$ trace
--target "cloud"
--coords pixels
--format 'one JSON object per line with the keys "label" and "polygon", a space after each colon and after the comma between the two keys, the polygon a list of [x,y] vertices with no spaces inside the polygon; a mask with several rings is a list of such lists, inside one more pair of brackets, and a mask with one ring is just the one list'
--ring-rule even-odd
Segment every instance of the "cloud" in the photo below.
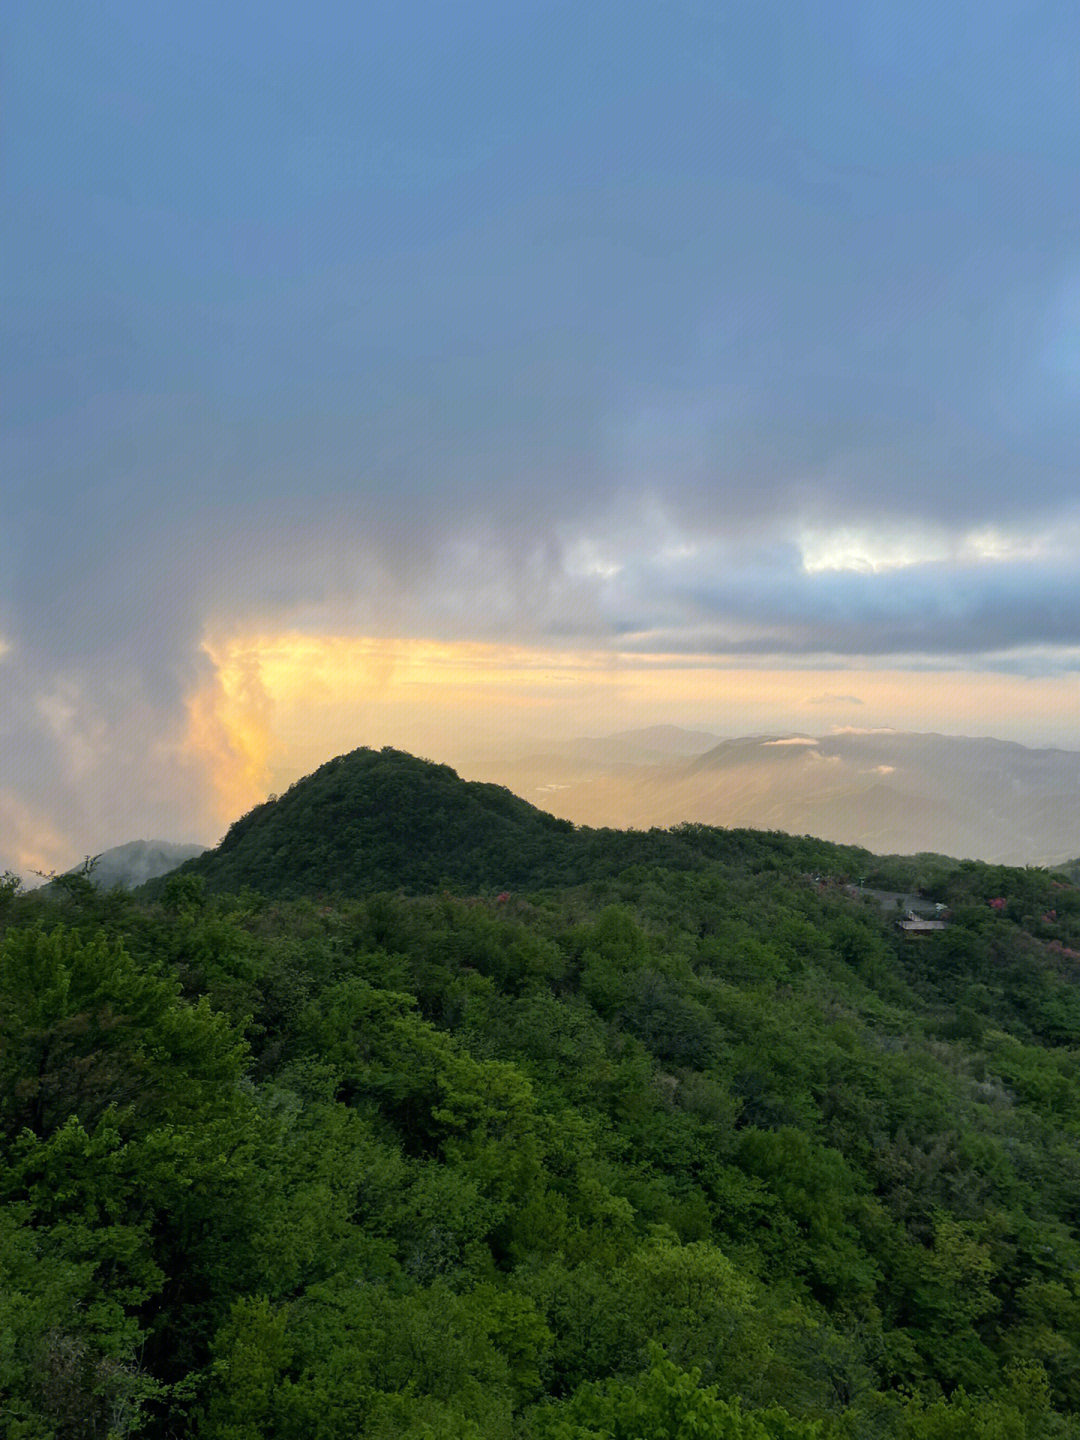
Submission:
{"label": "cloud", "polygon": [[[8,607],[0,722],[5,738],[5,786],[50,834],[68,833],[73,855],[150,833],[212,843],[234,816],[281,783],[282,756],[302,756],[308,769],[330,752],[372,737],[363,724],[328,723],[341,689],[333,671],[299,660],[289,739],[283,738],[278,688],[266,682],[265,659],[244,671],[244,637],[289,632],[319,645],[327,634],[387,646],[381,664],[415,636],[439,646],[510,644],[548,666],[552,651],[580,659],[549,708],[529,700],[533,733],[556,731],[571,715],[567,699],[592,667],[664,666],[671,675],[734,673],[740,669],[895,666],[1055,675],[1080,662],[1077,573],[1062,559],[937,561],[881,571],[806,571],[794,540],[739,546],[724,536],[685,533],[654,498],[601,510],[590,502],[584,523],[536,516],[534,523],[420,511],[411,521],[387,512],[372,526],[365,509],[335,499],[313,508],[254,499],[250,511],[185,517],[178,503],[160,527],[143,524],[118,498],[85,554],[75,533],[92,534],[84,510],[56,522],[51,544],[67,568],[25,574]],[[530,690],[520,666],[497,695],[477,661],[468,661],[443,729],[460,737],[467,728],[496,737],[491,722]],[[804,681],[769,713],[733,709],[722,679],[697,722],[712,727],[730,713],[774,732],[799,704],[845,708],[869,703],[860,678],[857,690],[824,688],[807,701]],[[375,739],[437,751],[438,735],[415,714],[388,707]],[[679,688],[655,689],[669,708],[649,714],[656,721],[680,713]],[[438,685],[429,692],[432,718],[450,695]],[[50,539],[42,517],[35,548],[45,555]],[[359,653],[344,646],[340,665],[356,665]],[[618,729],[627,715],[614,709],[609,728]],[[892,720],[897,712],[875,703],[875,714]],[[647,690],[634,688],[634,706],[646,704]],[[305,706],[311,743],[302,737]]]}
{"label": "cloud", "polygon": [[1080,644],[1080,606],[1077,601],[1080,561],[1072,556],[1049,559],[979,559],[953,563],[937,560],[878,571],[835,569],[807,572],[794,545],[740,555],[721,545],[701,549],[691,559],[675,562],[650,558],[621,570],[611,590],[615,605],[630,611],[631,596],[647,619],[634,645],[743,654],[980,655],[1035,646],[1075,647]]}
{"label": "cloud", "polygon": [[0,829],[4,837],[3,852],[0,856],[0,872],[10,869],[31,885],[35,883],[31,877],[36,872],[48,874],[71,863],[73,852],[72,839],[55,827],[54,817],[46,806],[33,806],[14,789],[0,788]]}
{"label": "cloud", "polygon": [[[450,19],[390,9],[362,23],[188,29],[183,74],[171,63],[179,34],[150,7],[124,20],[122,45],[87,17],[58,29],[30,6],[12,34],[11,123],[34,139],[4,172],[18,222],[8,254],[17,299],[6,313],[0,467],[12,480],[0,533],[0,786],[44,834],[79,833],[77,848],[153,832],[202,840],[274,770],[283,702],[258,636],[336,637],[353,664],[366,646],[508,646],[541,658],[575,652],[601,673],[680,673],[704,707],[708,674],[721,710],[751,671],[895,668],[952,670],[980,696],[980,673],[1059,679],[1080,662],[1075,330],[1078,260],[1071,221],[1077,93],[1061,76],[1076,25],[1060,16],[1017,29],[1005,9],[984,15],[975,54],[962,18],[916,4],[896,24],[797,9],[774,31],[738,8],[721,22],[700,5],[657,12],[601,4],[586,35],[567,14],[458,6]],[[805,686],[767,691],[782,706],[874,704],[841,691],[798,702]],[[476,710],[494,691],[474,651]],[[333,710],[334,680],[298,693]]]}

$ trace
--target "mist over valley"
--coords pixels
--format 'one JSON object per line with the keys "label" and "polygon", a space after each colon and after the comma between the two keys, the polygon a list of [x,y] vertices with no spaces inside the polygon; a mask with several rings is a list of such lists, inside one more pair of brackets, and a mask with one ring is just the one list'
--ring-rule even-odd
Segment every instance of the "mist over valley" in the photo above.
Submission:
{"label": "mist over valley", "polygon": [[1035,748],[993,738],[911,733],[876,727],[819,735],[775,733],[726,739],[671,727],[657,727],[552,745],[495,762],[467,764],[461,773],[503,784],[540,807],[579,824],[625,828],[668,827],[686,822],[777,830],[863,846],[877,853],[936,852],[1010,864],[1052,864],[1080,853],[1080,751]]}

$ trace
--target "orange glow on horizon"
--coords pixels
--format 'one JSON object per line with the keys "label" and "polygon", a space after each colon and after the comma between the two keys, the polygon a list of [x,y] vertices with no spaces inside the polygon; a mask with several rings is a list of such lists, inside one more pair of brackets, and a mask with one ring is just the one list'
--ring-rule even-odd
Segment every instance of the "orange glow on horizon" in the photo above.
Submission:
{"label": "orange glow on horizon", "polygon": [[214,781],[216,817],[226,822],[335,755],[362,745],[391,745],[459,766],[468,755],[498,759],[526,743],[667,723],[726,735],[797,731],[821,734],[840,724],[989,735],[1080,749],[1080,677],[1074,674],[1035,679],[978,671],[912,671],[859,667],[756,668],[714,656],[646,655],[547,649],[521,645],[283,632],[208,640],[203,647],[214,668],[214,679],[190,699],[186,752],[206,765]]}

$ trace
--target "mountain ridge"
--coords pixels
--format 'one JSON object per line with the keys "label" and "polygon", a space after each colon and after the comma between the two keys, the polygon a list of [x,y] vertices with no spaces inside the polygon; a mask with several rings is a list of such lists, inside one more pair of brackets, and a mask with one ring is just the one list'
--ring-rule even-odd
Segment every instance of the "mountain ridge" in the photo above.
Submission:
{"label": "mountain ridge", "polygon": [[[387,747],[377,751],[363,746],[331,760],[239,818],[216,847],[188,860],[171,874],[199,878],[214,892],[248,888],[289,898],[326,893],[362,895],[387,889],[419,894],[450,888],[470,892],[576,884],[637,864],[662,864],[674,869],[695,869],[720,850],[767,855],[779,847],[788,858],[804,851],[807,865],[860,869],[872,858],[863,848],[835,846],[814,839],[694,826],[647,829],[581,827],[539,808],[502,786],[462,779],[451,767]],[[169,877],[159,877],[144,887],[148,895],[162,894]]]}
{"label": "mountain ridge", "polygon": [[1080,752],[1054,747],[1031,748],[1010,740],[903,731],[882,727],[853,727],[819,736],[776,732],[726,739],[698,755],[640,765],[582,763],[574,756],[560,768],[553,756],[541,767],[534,756],[484,768],[485,778],[499,781],[575,823],[596,826],[667,827],[683,823],[756,828],[767,827],[890,852],[908,853],[924,850],[976,857],[993,863],[1055,863],[1080,852]]}
{"label": "mountain ridge", "polygon": [[173,870],[179,865],[201,854],[208,847],[195,843],[137,839],[106,849],[50,879],[41,888],[47,892],[74,877],[83,878],[99,890],[109,890],[116,887],[130,891]]}

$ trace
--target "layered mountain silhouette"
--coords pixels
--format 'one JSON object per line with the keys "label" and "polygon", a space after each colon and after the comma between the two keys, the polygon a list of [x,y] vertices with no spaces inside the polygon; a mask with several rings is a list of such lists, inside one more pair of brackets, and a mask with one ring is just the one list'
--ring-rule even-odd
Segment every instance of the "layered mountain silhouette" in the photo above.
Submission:
{"label": "layered mountain silhouette", "polygon": [[[173,875],[201,877],[211,891],[253,890],[285,898],[326,894],[358,896],[386,890],[427,893],[443,889],[470,892],[586,883],[636,864],[656,864],[690,870],[722,855],[768,869],[783,864],[814,870],[825,863],[857,872],[870,857],[863,850],[841,854],[837,847],[781,836],[700,828],[642,831],[580,827],[539,809],[500,785],[462,780],[452,768],[389,749],[359,749],[330,761],[280,795],[258,806],[234,823],[218,847],[187,861]],[[163,894],[167,881],[158,878],[146,888],[150,896]]]}
{"label": "layered mountain silhouette", "polygon": [[644,827],[693,823],[781,830],[865,847],[877,853],[911,853],[927,850],[1009,864],[1053,863],[1080,852],[1080,752],[1030,748],[1001,740],[881,730],[851,730],[824,736],[770,734],[721,741],[695,756],[670,756],[647,763],[629,763],[622,757],[634,747],[631,737],[612,736],[607,754],[592,740],[568,746],[563,756],[551,753],[490,766],[486,773],[554,812],[581,824]]}
{"label": "layered mountain silhouette", "polygon": [[[255,890],[284,897],[325,894],[360,895],[386,890],[466,892],[573,884],[638,863],[693,868],[706,859],[738,854],[769,866],[782,851],[786,862],[817,868],[820,842],[846,847],[853,872],[870,854],[936,853],[1006,864],[1054,864],[1080,853],[1080,752],[1032,749],[1000,740],[873,730],[826,735],[760,735],[711,743],[715,736],[666,727],[551,745],[532,755],[479,768],[506,781],[462,779],[452,768],[391,749],[359,749],[336,758],[237,820],[217,848],[192,856],[175,873],[200,876],[212,891]],[[134,842],[100,858],[96,883],[133,885],[148,876],[150,893],[162,893],[164,875],[182,856],[163,842]]]}

